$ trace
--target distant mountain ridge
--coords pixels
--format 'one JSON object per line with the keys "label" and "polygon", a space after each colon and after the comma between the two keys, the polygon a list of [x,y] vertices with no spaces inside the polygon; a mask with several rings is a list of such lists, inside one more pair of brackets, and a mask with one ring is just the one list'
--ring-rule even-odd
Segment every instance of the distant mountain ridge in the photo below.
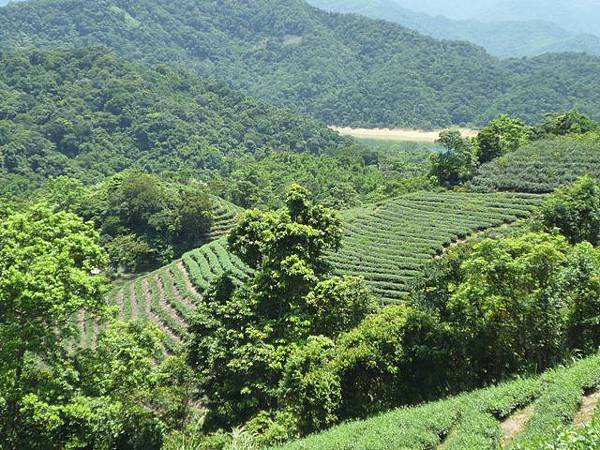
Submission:
{"label": "distant mountain ridge", "polygon": [[397,4],[402,7],[432,15],[443,15],[453,19],[474,19],[482,21],[520,21],[539,20],[553,22],[567,30],[576,33],[589,33],[600,36],[600,29],[597,25],[600,21],[600,2],[596,0],[452,0],[392,0]]}
{"label": "distant mountain ridge", "polygon": [[600,37],[592,34],[579,34],[568,31],[553,23],[539,20],[519,21],[494,21],[486,22],[475,20],[454,20],[440,15],[434,16],[401,7],[399,1],[389,0],[307,0],[311,5],[329,11],[360,14],[368,17],[396,22],[402,25],[438,39],[460,40],[472,42],[483,47],[491,54],[500,57],[512,57],[535,56],[545,53],[562,52],[585,52],[592,55],[600,55]]}
{"label": "distant mountain ridge", "polygon": [[439,41],[393,23],[356,16],[327,13],[312,7],[302,0],[250,0],[242,2],[233,0],[95,0],[31,0],[0,9],[0,46],[47,48],[81,46],[105,46],[130,60],[150,65],[165,64],[186,66],[202,77],[222,80],[252,96],[311,115],[330,125],[403,127],[442,127],[454,124],[482,124],[503,111],[533,122],[540,121],[544,113],[575,108],[595,118],[600,118],[600,87],[597,82],[600,59],[581,54],[546,55],[532,59],[502,61],[489,55],[481,48],[466,42]]}

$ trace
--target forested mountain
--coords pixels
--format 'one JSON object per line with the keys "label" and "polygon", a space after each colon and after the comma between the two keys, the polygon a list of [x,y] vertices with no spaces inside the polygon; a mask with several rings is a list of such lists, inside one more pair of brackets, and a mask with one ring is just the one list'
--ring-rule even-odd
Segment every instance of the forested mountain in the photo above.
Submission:
{"label": "forested mountain", "polygon": [[530,20],[535,19],[551,21],[556,23],[571,31],[591,33],[600,35],[598,24],[600,20],[600,9],[597,0],[553,0],[549,3],[545,0],[496,0],[491,2],[478,2],[473,9],[479,18],[487,20],[492,17],[496,20]]}
{"label": "forested mountain", "polygon": [[[389,21],[322,11],[301,0],[29,0],[0,7],[0,447],[4,450],[170,450],[357,449],[463,450],[600,448],[600,123],[588,117],[600,118],[600,58],[581,53],[547,54],[531,59],[500,59],[467,42],[436,40]],[[432,144],[358,140],[338,134],[325,125],[433,126],[486,123],[474,134],[450,126]],[[506,14],[522,6],[499,0],[480,0],[469,14],[506,4]],[[437,6],[460,9],[464,1],[422,0],[422,8]],[[553,9],[534,0],[522,0],[544,12]],[[556,11],[564,11],[568,0],[556,0]]]}
{"label": "forested mountain", "polygon": [[584,32],[598,35],[599,31],[597,24],[600,19],[600,11],[597,0],[456,0],[451,2],[444,0],[392,0],[403,7],[433,15],[442,15],[457,19],[476,19],[485,21],[496,20],[541,20],[553,22],[570,31],[580,33]]}
{"label": "forested mountain", "polygon": [[36,0],[12,5],[0,10],[0,41],[4,47],[34,45],[39,47],[96,45],[101,44],[131,59],[148,63],[184,64],[202,76],[222,79],[252,95],[279,105],[291,106],[331,124],[345,125],[428,126],[485,122],[502,111],[533,121],[538,121],[545,112],[575,108],[594,117],[600,117],[600,89],[596,81],[600,68],[600,59],[581,55],[547,55],[531,60],[499,61],[472,44],[434,40],[396,24],[354,16],[331,14],[312,8],[302,0],[203,1],[187,0],[140,0],[133,3],[125,0]]}
{"label": "forested mountain", "polygon": [[135,66],[104,49],[83,49],[67,51],[0,51],[0,193],[25,191],[51,176],[70,175],[86,182],[101,181],[104,176],[132,167],[152,172],[201,175],[206,172],[224,170],[237,156],[256,156],[273,151],[289,151],[316,154],[343,146],[348,141],[312,119],[256,101],[232,90],[219,82],[201,81],[187,72],[171,70],[165,66],[150,70]]}
{"label": "forested mountain", "polygon": [[434,16],[401,7],[399,3],[392,0],[308,0],[311,5],[329,11],[347,13],[354,13],[377,19],[389,20],[438,39],[461,40],[468,41],[482,46],[491,54],[500,57],[511,57],[534,56],[551,52],[585,52],[592,55],[600,55],[600,37],[590,34],[576,33],[568,31],[553,23],[542,21],[500,21],[454,20],[438,15]]}

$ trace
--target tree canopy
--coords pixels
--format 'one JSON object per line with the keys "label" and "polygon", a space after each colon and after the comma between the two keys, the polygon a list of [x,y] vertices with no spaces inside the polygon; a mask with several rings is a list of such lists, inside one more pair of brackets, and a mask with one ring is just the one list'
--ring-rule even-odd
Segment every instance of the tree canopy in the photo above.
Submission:
{"label": "tree canopy", "polygon": [[104,268],[106,257],[98,243],[99,236],[92,226],[71,213],[61,212],[55,213],[44,205],[33,207],[24,212],[11,214],[0,222],[0,343],[0,383],[6,405],[0,421],[1,436],[6,448],[13,448],[16,436],[23,432],[18,421],[18,410],[25,407],[28,384],[23,380],[26,363],[31,359],[52,365],[61,359],[64,354],[64,341],[76,334],[74,318],[79,311],[86,310],[93,314],[102,314],[106,312],[105,294],[108,288],[105,277],[93,273]]}
{"label": "tree canopy", "polygon": [[[296,185],[291,187],[287,193],[285,207],[275,212],[250,211],[244,217],[228,237],[230,250],[256,271],[248,285],[237,288],[227,274],[216,281],[211,291],[203,300],[196,318],[190,328],[192,338],[189,347],[190,362],[199,375],[201,390],[210,409],[209,424],[214,428],[239,424],[250,419],[261,422],[261,412],[277,411],[278,397],[293,395],[287,390],[281,395],[278,390],[290,353],[296,345],[302,345],[310,336],[322,334],[330,338],[357,324],[371,309],[371,297],[361,279],[330,277],[324,258],[324,251],[338,248],[341,236],[338,221],[331,210],[313,203],[305,190]],[[328,424],[332,419],[319,415],[315,423]],[[335,311],[335,317],[328,316]]]}
{"label": "tree canopy", "polygon": [[540,210],[538,217],[541,226],[549,230],[556,228],[572,243],[587,241],[596,246],[600,244],[600,183],[591,177],[586,176],[567,186],[560,188],[546,199]]}
{"label": "tree canopy", "polygon": [[600,59],[584,54],[547,54],[531,59],[499,60],[487,54],[482,48],[465,42],[435,40],[391,22],[374,20],[354,15],[330,14],[311,7],[302,0],[255,0],[248,2],[213,0],[208,1],[182,0],[167,2],[160,0],[104,0],[92,2],[82,0],[34,1],[9,6],[0,10],[0,40],[2,47],[41,47],[102,45],[126,58],[151,65],[163,63],[185,65],[203,77],[223,80],[251,95],[274,104],[292,107],[333,125],[442,127],[452,124],[484,123],[505,112],[531,122],[542,119],[544,113],[576,107],[595,118],[600,118],[600,92],[594,88],[600,67]]}
{"label": "tree canopy", "polygon": [[0,51],[0,160],[1,194],[27,192],[52,176],[69,175],[87,184],[100,182],[105,177],[129,168],[155,173],[176,173],[183,177],[208,178],[212,172],[227,171],[228,162],[244,155],[257,157],[269,152],[284,151],[318,154],[346,145],[349,141],[311,119],[251,99],[215,81],[202,81],[187,72],[162,66],[154,70],[145,69],[132,65],[107,50],[95,49],[40,51],[36,50]]}

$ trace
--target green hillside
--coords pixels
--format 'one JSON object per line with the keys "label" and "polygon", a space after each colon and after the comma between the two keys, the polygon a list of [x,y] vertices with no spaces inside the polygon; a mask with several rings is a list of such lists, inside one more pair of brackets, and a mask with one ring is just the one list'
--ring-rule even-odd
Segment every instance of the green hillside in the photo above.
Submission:
{"label": "green hillside", "polygon": [[253,100],[216,82],[199,80],[188,72],[173,70],[163,66],[155,70],[140,68],[103,49],[68,51],[0,51],[0,193],[23,192],[37,186],[51,176],[68,175],[89,183],[99,182],[106,176],[132,167],[155,173],[166,173],[205,178],[213,172],[226,170],[231,161],[243,156],[252,157],[272,151],[287,151],[317,154],[345,146],[347,141],[314,120]]}
{"label": "green hillside", "polygon": [[[362,276],[384,304],[399,302],[407,293],[412,282],[431,258],[445,247],[476,232],[509,223],[528,216],[541,199],[537,196],[522,194],[496,194],[414,193],[373,206],[344,213],[342,219],[344,233],[341,252],[327,256],[336,273]],[[168,345],[172,349],[187,336],[186,322],[191,316],[198,298],[214,280],[225,272],[230,273],[238,284],[247,280],[251,270],[227,251],[224,240],[218,240],[183,255],[182,259],[114,290],[111,296],[120,309],[122,319],[151,319],[167,331]],[[93,336],[88,325],[86,335]]]}
{"label": "green hillside", "polygon": [[[573,439],[570,446],[566,446],[567,437],[559,437],[561,432],[565,433],[575,429],[574,421],[578,427],[593,422],[600,427],[600,407],[594,412],[597,399],[592,395],[600,386],[600,357],[595,356],[578,362],[570,366],[550,371],[537,378],[524,379],[420,406],[395,410],[370,419],[340,425],[330,430],[277,448],[288,450],[307,450],[311,449],[328,450],[412,450],[440,448],[451,450],[494,450],[500,448],[538,450],[550,448],[598,448],[589,446],[593,441],[583,440],[584,432],[579,440]],[[584,405],[589,410],[581,412]]]}
{"label": "green hillside", "polygon": [[329,256],[337,273],[364,277],[371,289],[386,303],[398,302],[409,292],[411,283],[428,261],[445,247],[474,233],[527,217],[541,200],[538,196],[494,194],[490,195],[451,193],[419,193],[411,194],[367,208],[354,210],[343,214],[344,240],[340,251]]}
{"label": "green hillside", "polygon": [[240,214],[243,213],[243,209],[231,203],[226,201],[219,197],[211,196],[212,204],[213,202],[212,216],[213,222],[210,230],[205,239],[209,242],[216,240],[226,235],[235,225]]}
{"label": "green hillside", "polygon": [[412,126],[426,127],[485,122],[501,112],[508,112],[535,123],[547,112],[577,108],[595,118],[600,117],[600,92],[595,81],[600,68],[600,59],[582,55],[548,55],[530,60],[501,61],[487,54],[479,47],[463,42],[437,41],[396,24],[355,16],[329,14],[311,7],[302,0],[203,1],[185,0],[144,0],[133,2],[122,0],[34,0],[4,7],[0,12],[0,42],[3,47],[26,46],[41,47],[103,45],[132,60],[150,63],[183,64],[202,76],[222,79],[250,94],[275,104],[294,107],[329,124],[345,125]]}
{"label": "green hillside", "polygon": [[539,193],[548,193],[560,186],[573,182],[579,177],[586,175],[598,176],[600,172],[600,135],[593,133],[587,136],[577,137],[559,137],[534,142],[511,153],[483,165],[471,185],[477,190],[484,191],[492,190]]}
{"label": "green hillside", "polygon": [[390,0],[308,0],[311,5],[327,11],[358,14],[377,19],[392,21],[438,39],[444,39],[468,41],[483,47],[491,54],[498,57],[513,57],[534,56],[550,52],[585,52],[592,55],[600,55],[600,37],[594,35],[570,32],[553,23],[540,21],[500,21],[454,20],[438,15],[430,15],[418,12],[402,7],[400,3]]}

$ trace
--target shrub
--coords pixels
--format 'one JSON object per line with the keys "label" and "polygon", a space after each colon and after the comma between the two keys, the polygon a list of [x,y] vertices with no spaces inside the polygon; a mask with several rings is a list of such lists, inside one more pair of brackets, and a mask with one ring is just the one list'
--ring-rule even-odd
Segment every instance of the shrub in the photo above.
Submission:
{"label": "shrub", "polygon": [[333,368],[332,362],[335,356],[335,344],[329,339],[322,336],[310,337],[306,345],[297,347],[288,358],[280,385],[280,397],[282,402],[298,417],[300,429],[305,432],[322,429],[331,425],[337,421],[338,413],[341,403],[341,391],[340,380]]}
{"label": "shrub", "polygon": [[342,332],[357,326],[366,315],[373,310],[375,301],[362,278],[354,277],[333,277],[317,284],[313,290],[306,296],[307,312],[312,322],[312,334],[332,337]]}
{"label": "shrub", "polygon": [[431,314],[403,305],[389,306],[377,314],[366,318],[358,327],[340,336],[334,363],[341,380],[344,415],[349,417],[362,416],[398,405],[421,401],[434,395],[437,387],[441,386],[445,377],[445,352],[441,343],[441,333],[436,320]]}
{"label": "shrub", "polygon": [[563,235],[572,243],[587,241],[596,246],[600,243],[600,182],[588,176],[584,176],[571,185],[558,190],[544,201],[539,213],[538,220],[545,229],[558,228]]}

